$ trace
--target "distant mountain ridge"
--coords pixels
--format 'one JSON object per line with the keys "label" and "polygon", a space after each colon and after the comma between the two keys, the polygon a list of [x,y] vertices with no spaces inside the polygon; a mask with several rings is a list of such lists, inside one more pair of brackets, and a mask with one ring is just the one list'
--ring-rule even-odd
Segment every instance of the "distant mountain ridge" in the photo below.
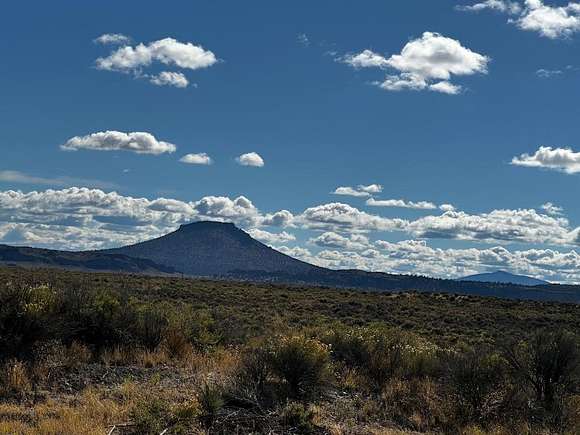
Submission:
{"label": "distant mountain ridge", "polygon": [[37,267],[41,266],[83,270],[152,274],[173,274],[177,272],[172,266],[163,266],[146,259],[134,258],[124,255],[108,255],[97,252],[74,252],[25,247],[17,247],[5,245],[0,245],[0,264],[27,266]]}
{"label": "distant mountain ridge", "polygon": [[527,286],[532,286],[549,285],[550,283],[546,281],[522,275],[518,275],[503,271],[494,271],[496,272],[485,273],[468,276],[458,279],[460,281],[484,282],[495,283],[515,284]]}
{"label": "distant mountain ridge", "polygon": [[306,263],[277,251],[254,239],[247,233],[232,224],[215,222],[198,222],[181,226],[178,230],[161,237],[124,247],[99,251],[77,252],[55,251],[41,249],[0,246],[0,263],[30,266],[42,266],[70,268],[94,271],[115,271],[154,274],[182,274],[193,277],[204,277],[243,281],[280,283],[298,286],[322,286],[384,292],[415,291],[499,297],[504,298],[580,303],[580,286],[552,285],[538,285],[532,286],[494,282],[463,281],[355,270],[332,270]]}

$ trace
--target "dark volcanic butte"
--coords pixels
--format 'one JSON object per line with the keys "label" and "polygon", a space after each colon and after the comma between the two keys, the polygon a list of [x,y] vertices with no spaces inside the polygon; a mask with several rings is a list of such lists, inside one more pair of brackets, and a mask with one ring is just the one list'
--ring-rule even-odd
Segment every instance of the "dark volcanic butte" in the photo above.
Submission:
{"label": "dark volcanic butte", "polygon": [[275,250],[254,239],[248,234],[230,223],[208,222],[198,222],[181,226],[178,230],[159,238],[124,247],[103,251],[109,253],[122,254],[128,256],[147,259],[162,265],[168,265],[188,275],[201,276],[226,276],[241,272],[245,273],[255,271],[270,273],[282,272],[292,275],[301,275],[316,271],[320,268],[293,258]]}

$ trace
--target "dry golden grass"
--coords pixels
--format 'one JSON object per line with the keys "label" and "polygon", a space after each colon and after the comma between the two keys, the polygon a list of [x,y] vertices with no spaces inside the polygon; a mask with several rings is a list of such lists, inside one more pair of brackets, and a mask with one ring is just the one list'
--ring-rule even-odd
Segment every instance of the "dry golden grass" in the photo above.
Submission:
{"label": "dry golden grass", "polygon": [[12,360],[4,364],[0,372],[0,398],[3,397],[21,399],[31,392],[32,386],[27,369],[24,363],[16,360]]}
{"label": "dry golden grass", "polygon": [[91,351],[85,344],[75,341],[67,348],[64,356],[65,360],[64,362],[66,367],[71,368],[78,367],[91,361],[93,356]]}
{"label": "dry golden grass", "polygon": [[27,402],[17,403],[0,403],[0,435],[100,435],[107,434],[113,425],[133,424],[135,410],[154,400],[160,400],[167,403],[172,412],[194,415],[198,405],[193,395],[183,392],[190,386],[177,386],[169,387],[160,385],[156,379],[142,383],[126,382],[111,388],[103,387],[91,387],[73,395],[60,395],[38,404],[31,405]]}
{"label": "dry golden grass", "polygon": [[[135,410],[154,400],[160,400],[167,404],[171,415],[198,416],[200,407],[195,398],[201,385],[210,382],[222,385],[227,384],[235,374],[240,361],[239,352],[232,350],[221,350],[210,354],[195,354],[187,362],[190,368],[179,368],[180,378],[173,382],[160,376],[152,375],[149,379],[138,381],[126,381],[116,385],[91,387],[74,394],[54,393],[42,403],[32,404],[26,401],[18,403],[0,403],[0,435],[102,435],[108,433],[113,424],[135,423]],[[340,435],[401,435],[442,433],[428,429],[443,412],[433,383],[429,380],[419,381],[394,380],[385,386],[380,400],[352,395],[326,399],[316,404],[304,405],[304,412],[310,415],[313,424],[331,434]],[[483,429],[475,425],[454,432],[462,435],[547,434],[551,432],[539,432],[537,428],[533,430],[523,424],[514,432],[500,426]],[[580,396],[569,403],[570,413],[577,419],[580,413]],[[205,433],[193,417],[186,433]],[[401,418],[407,419],[404,426],[412,429],[402,430]],[[572,429],[560,433],[571,435],[577,433]],[[399,411],[404,410],[405,414],[392,414],[395,409]]]}
{"label": "dry golden grass", "polygon": [[61,397],[57,400],[50,399],[43,403],[31,406],[24,404],[20,405],[14,404],[0,404],[0,434],[21,435],[78,435],[82,434],[93,435],[107,433],[106,429],[111,423],[122,421],[128,415],[128,411],[132,405],[131,401],[121,403],[104,397],[103,394],[93,389],[88,389],[76,396],[72,397],[67,400]]}
{"label": "dry golden grass", "polygon": [[406,380],[394,379],[387,384],[383,390],[381,399],[385,406],[384,412],[386,417],[390,420],[419,431],[426,431],[430,428],[435,427],[439,427],[447,425],[449,416],[452,415],[451,407],[447,405],[445,398],[441,397],[438,385],[429,379],[416,379],[408,381]]}
{"label": "dry golden grass", "polygon": [[211,379],[219,384],[223,384],[235,374],[240,364],[240,355],[239,351],[232,349],[218,349],[210,353],[192,352],[184,362],[185,366],[192,370],[200,378]]}

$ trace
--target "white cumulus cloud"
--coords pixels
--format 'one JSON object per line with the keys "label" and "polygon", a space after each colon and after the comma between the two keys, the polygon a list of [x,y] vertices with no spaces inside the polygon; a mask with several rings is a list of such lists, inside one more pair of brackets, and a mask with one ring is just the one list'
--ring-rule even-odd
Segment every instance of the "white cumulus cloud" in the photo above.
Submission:
{"label": "white cumulus cloud", "polygon": [[124,45],[111,52],[108,56],[97,58],[96,63],[96,68],[101,70],[114,71],[132,74],[136,78],[145,78],[155,85],[164,86],[172,86],[184,89],[190,83],[183,73],[166,71],[155,74],[151,74],[144,71],[156,63],[183,69],[196,70],[210,67],[219,61],[213,52],[190,42],[181,42],[171,38],[165,38],[146,44],[141,43],[135,46],[128,45],[128,41],[124,41]]}
{"label": "white cumulus cloud", "polygon": [[500,210],[475,215],[457,211],[450,211],[438,216],[426,216],[408,223],[404,230],[415,237],[437,239],[452,239],[491,243],[495,242],[506,243],[513,243],[518,242],[536,244],[567,245],[578,245],[578,228],[571,228],[569,221],[565,218],[541,214],[532,209]]}
{"label": "white cumulus cloud", "polygon": [[298,217],[294,218],[306,228],[333,231],[351,231],[355,232],[372,231],[388,231],[401,230],[406,226],[407,222],[401,219],[392,219],[370,214],[344,203],[329,203],[308,208]]}
{"label": "white cumulus cloud", "polygon": [[281,210],[271,214],[267,214],[263,219],[262,223],[269,226],[282,227],[293,226],[294,215],[290,211],[286,210]]}
{"label": "white cumulus cloud", "polygon": [[243,154],[236,158],[236,160],[240,165],[245,166],[259,167],[263,167],[265,163],[262,157],[257,153],[253,152]]}
{"label": "white cumulus cloud", "polygon": [[278,244],[296,240],[295,236],[285,231],[278,233],[274,233],[263,230],[256,228],[248,230],[248,232],[252,237],[270,245]]}
{"label": "white cumulus cloud", "polygon": [[523,6],[518,3],[505,0],[489,0],[471,5],[465,5],[457,6],[456,9],[463,11],[480,11],[486,9],[494,10],[508,14],[513,16],[508,21],[523,30],[536,32],[542,36],[552,39],[569,37],[580,30],[580,2],[570,2],[565,5],[550,5],[546,4],[541,0],[525,0]]}
{"label": "white cumulus cloud", "polygon": [[552,39],[571,36],[574,33],[580,31],[580,2],[571,2],[564,6],[550,6],[545,4],[540,0],[525,0],[525,8],[520,18],[514,21],[518,27],[524,30],[535,31],[541,35]]}
{"label": "white cumulus cloud", "polygon": [[156,75],[150,76],[150,82],[156,85],[161,86],[171,86],[179,88],[184,88],[188,86],[189,82],[183,73],[163,71]]}
{"label": "white cumulus cloud", "polygon": [[457,211],[449,205],[444,205],[444,214],[423,216],[414,220],[398,218],[389,218],[364,212],[347,204],[339,203],[329,203],[308,208],[301,214],[294,217],[293,223],[304,229],[318,230],[343,234],[378,232],[398,232],[408,234],[416,238],[427,239],[444,239],[468,241],[478,243],[499,243],[504,244],[519,243],[576,246],[580,245],[580,227],[573,227],[565,217],[539,213],[532,209],[501,209],[479,214],[471,214],[461,211]]}
{"label": "white cumulus cloud", "polygon": [[363,250],[368,248],[371,246],[369,240],[366,236],[358,234],[352,234],[348,237],[332,232],[326,232],[318,236],[309,240],[309,243],[325,248],[339,248],[353,250]]}
{"label": "white cumulus cloud", "polygon": [[358,185],[357,188],[360,191],[366,192],[372,194],[380,193],[384,190],[383,189],[382,185],[378,184],[372,184],[368,185]]}
{"label": "white cumulus cloud", "polygon": [[205,153],[193,153],[191,154],[187,154],[183,156],[180,160],[180,162],[191,164],[202,165],[210,165],[214,162],[209,155]]}
{"label": "white cumulus cloud", "polygon": [[580,172],[580,152],[576,152],[569,148],[555,148],[542,146],[533,154],[526,153],[512,159],[511,163],[512,165],[536,168],[540,168],[560,171],[569,174],[575,174]]}
{"label": "white cumulus cloud", "polygon": [[439,206],[439,209],[445,212],[450,211],[455,211],[456,209],[456,207],[454,205],[450,204],[443,204]]}
{"label": "white cumulus cloud", "polygon": [[128,71],[149,66],[156,61],[166,65],[172,65],[181,68],[193,70],[209,67],[217,63],[217,59],[214,53],[190,42],[184,43],[171,38],[165,38],[160,40],[154,41],[146,45],[141,43],[134,47],[130,46],[121,47],[116,50],[106,57],[97,58],[96,64],[97,68],[105,70],[124,71]]}
{"label": "white cumulus cloud", "polygon": [[82,136],[76,136],[68,140],[65,144],[61,145],[61,150],[71,151],[75,151],[83,149],[87,150],[106,151],[114,151],[121,150],[134,152],[140,154],[150,154],[157,155],[165,153],[173,153],[176,149],[176,145],[156,139],[152,134],[145,132],[135,132],[127,133],[116,131],[104,131]]}
{"label": "white cumulus cloud", "polygon": [[562,207],[557,206],[550,202],[547,202],[541,206],[542,211],[543,210],[550,215],[555,216],[557,216],[562,215],[563,211],[564,211]]}
{"label": "white cumulus cloud", "polygon": [[413,90],[429,90],[449,94],[457,94],[461,92],[462,87],[451,82],[452,77],[487,73],[487,68],[490,58],[466,48],[457,40],[432,32],[424,32],[422,36],[407,43],[399,54],[386,57],[367,49],[360,53],[344,56],[339,60],[356,68],[379,68],[385,70],[396,70],[397,74],[390,74],[381,82],[376,82],[377,85],[386,90],[392,91]]}
{"label": "white cumulus cloud", "polygon": [[460,93],[462,91],[462,87],[461,86],[455,85],[447,81],[442,81],[431,85],[429,87],[430,90],[451,95],[455,95]]}
{"label": "white cumulus cloud", "polygon": [[344,56],[341,60],[351,66],[355,68],[388,68],[390,65],[388,59],[381,55],[376,53],[369,49],[366,49],[361,52],[357,54],[353,54]]}
{"label": "white cumulus cloud", "polygon": [[336,195],[346,196],[361,197],[367,197],[371,195],[368,192],[360,191],[355,188],[351,187],[338,187],[332,193]]}
{"label": "white cumulus cloud", "polygon": [[333,194],[337,195],[359,197],[367,197],[373,194],[382,192],[383,188],[380,184],[371,184],[369,185],[359,185],[356,187],[351,187],[347,186],[341,187],[336,188]]}

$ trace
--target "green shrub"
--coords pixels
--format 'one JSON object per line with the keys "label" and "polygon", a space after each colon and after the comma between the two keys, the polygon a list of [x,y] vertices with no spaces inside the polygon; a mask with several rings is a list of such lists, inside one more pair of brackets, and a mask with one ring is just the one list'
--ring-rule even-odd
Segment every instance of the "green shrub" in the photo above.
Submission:
{"label": "green shrub", "polygon": [[195,348],[201,351],[209,350],[219,344],[222,340],[222,335],[219,330],[214,318],[211,313],[206,310],[194,311],[188,321],[188,332],[190,340]]}
{"label": "green shrub", "polygon": [[333,358],[343,362],[351,367],[362,367],[368,359],[368,354],[369,350],[367,344],[367,336],[365,328],[351,328],[340,325],[336,325],[326,332],[323,337],[324,342],[331,346]]}
{"label": "green shrub", "polygon": [[172,417],[169,404],[161,399],[153,398],[149,398],[138,403],[132,411],[131,415],[136,433],[144,435],[157,435],[171,425]]}
{"label": "green shrub", "polygon": [[[380,396],[385,418],[404,428],[421,432],[428,432],[438,429],[444,429],[448,428],[449,412],[448,403],[445,399],[441,386],[430,378],[405,380],[401,379],[394,379],[388,382],[383,388]],[[377,414],[376,410],[373,414]]]}
{"label": "green shrub", "polygon": [[280,414],[281,422],[284,427],[289,433],[310,434],[315,433],[317,427],[315,423],[317,415],[315,408],[312,406],[306,406],[302,403],[290,402],[281,410]]}
{"label": "green shrub", "polygon": [[172,434],[188,434],[192,433],[190,429],[198,417],[200,412],[199,405],[196,401],[192,403],[187,403],[176,408],[173,413],[174,420],[174,424],[170,433]]}
{"label": "green shrub", "polygon": [[331,372],[330,357],[330,351],[328,346],[317,340],[301,336],[286,336],[277,340],[272,347],[270,357],[273,371],[287,386],[289,396],[293,398],[304,398],[311,397],[319,393],[328,384]]}
{"label": "green shrub", "polygon": [[137,329],[135,332],[137,339],[147,350],[152,351],[156,349],[161,343],[168,325],[168,319],[164,312],[154,307],[147,306],[146,308],[139,312],[137,325]]}
{"label": "green shrub", "polygon": [[343,362],[350,367],[358,368],[372,383],[378,390],[391,379],[400,377],[405,378],[421,377],[437,374],[440,370],[440,365],[437,347],[414,335],[380,325],[372,325],[367,327],[351,328],[338,328],[327,334],[324,339],[331,347],[333,351],[333,357]]}
{"label": "green shrub", "polygon": [[181,330],[174,327],[169,327],[164,334],[162,344],[164,349],[171,358],[181,360],[192,353],[192,347],[186,335]]}
{"label": "green shrub", "polygon": [[511,367],[513,376],[523,385],[527,385],[534,391],[536,400],[548,409],[552,408],[562,396],[576,391],[580,386],[580,346],[578,336],[565,331],[552,332],[548,331],[539,331],[531,339],[505,349],[505,356]]}
{"label": "green shrub", "polygon": [[30,352],[35,343],[51,336],[58,323],[53,319],[53,314],[56,310],[55,303],[55,293],[53,289],[44,285],[34,287],[10,285],[0,286],[0,360],[14,357],[25,356]]}
{"label": "green shrub", "polygon": [[268,353],[261,348],[257,347],[250,347],[242,356],[238,370],[235,378],[234,389],[231,393],[235,400],[242,401],[246,405],[257,406],[268,405],[272,405],[275,398],[271,387],[270,378],[272,370]]}
{"label": "green shrub", "polygon": [[67,320],[77,323],[77,333],[75,337],[100,349],[130,342],[132,340],[131,333],[133,327],[137,322],[137,313],[125,295],[110,291],[97,291],[87,295],[79,313],[67,312]]}
{"label": "green shrub", "polygon": [[203,385],[203,386],[198,395],[198,400],[202,414],[201,417],[202,421],[207,428],[211,427],[218,416],[224,405],[223,391],[221,387],[207,383]]}
{"label": "green shrub", "polygon": [[497,355],[482,349],[471,349],[463,352],[451,353],[446,357],[446,371],[445,384],[451,395],[457,417],[462,422],[473,422],[485,418],[490,419],[496,417],[502,403],[503,391],[506,384],[505,371],[505,361]]}

